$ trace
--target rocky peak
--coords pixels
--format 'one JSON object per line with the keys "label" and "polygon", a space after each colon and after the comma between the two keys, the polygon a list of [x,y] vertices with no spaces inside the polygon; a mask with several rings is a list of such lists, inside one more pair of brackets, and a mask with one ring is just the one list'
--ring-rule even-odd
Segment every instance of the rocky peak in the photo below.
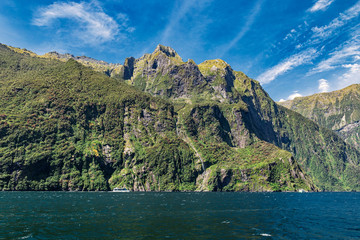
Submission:
{"label": "rocky peak", "polygon": [[188,59],[187,63],[186,61],[187,64],[196,65],[195,61],[192,59]]}
{"label": "rocky peak", "polygon": [[161,52],[168,56],[169,57],[174,57],[179,56],[173,48],[159,44],[156,48],[154,52],[152,53],[155,54],[157,52]]}
{"label": "rocky peak", "polygon": [[215,59],[211,60],[207,60],[200,64],[199,63],[199,67],[203,69],[203,70],[207,70],[216,71],[218,69],[226,69],[228,66],[230,69],[230,65],[228,63],[221,59]]}
{"label": "rocky peak", "polygon": [[65,59],[63,60],[75,59],[75,56],[71,54],[68,53],[64,54],[59,53],[55,51],[54,51],[47,53],[43,55],[43,57],[48,58],[50,58],[62,60]]}
{"label": "rocky peak", "polygon": [[234,82],[236,78],[234,74],[234,72],[230,65],[223,60],[219,59],[216,59],[212,60],[207,60],[202,63],[198,66],[203,76],[207,77],[206,78],[210,83],[213,87],[215,91],[219,92],[224,98],[228,98],[227,93],[233,91],[230,89],[234,86]]}

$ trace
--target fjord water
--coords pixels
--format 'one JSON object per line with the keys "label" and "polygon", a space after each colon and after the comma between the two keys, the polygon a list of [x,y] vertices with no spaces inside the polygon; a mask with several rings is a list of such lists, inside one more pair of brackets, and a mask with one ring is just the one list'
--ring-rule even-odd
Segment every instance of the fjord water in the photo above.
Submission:
{"label": "fjord water", "polygon": [[353,239],[360,238],[360,193],[123,193],[101,192],[0,192],[0,239],[161,239],[165,238],[176,239]]}

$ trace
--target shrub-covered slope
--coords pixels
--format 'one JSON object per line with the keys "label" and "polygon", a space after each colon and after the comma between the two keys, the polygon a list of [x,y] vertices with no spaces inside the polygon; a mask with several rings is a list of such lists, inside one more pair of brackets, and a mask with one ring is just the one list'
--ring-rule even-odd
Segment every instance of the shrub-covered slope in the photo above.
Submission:
{"label": "shrub-covered slope", "polygon": [[348,143],[360,149],[360,127],[359,129],[360,121],[360,84],[355,84],[340,90],[326,93],[320,93],[305,97],[301,97],[291,100],[279,103],[284,106],[297,112],[319,124],[319,125],[333,130],[341,136]]}
{"label": "shrub-covered slope", "polygon": [[[303,172],[291,154],[250,134],[233,112],[246,107],[241,101],[233,105],[225,102],[222,106],[218,101],[199,104],[199,100],[189,101],[185,99],[171,101],[160,97],[154,97],[130,86],[118,78],[112,78],[83,66],[71,58],[65,62],[49,58],[39,57],[29,52],[0,45],[0,190],[109,190],[115,187],[124,187],[137,191],[179,191],[183,190],[216,191],[293,191],[302,188],[306,190],[316,190],[311,178]],[[131,70],[134,59],[127,59],[124,68],[125,75],[131,78],[136,69]],[[209,89],[209,83],[196,85],[201,89]],[[194,76],[193,82],[184,88],[193,93],[190,86],[197,80]],[[231,131],[228,121],[239,128]],[[191,69],[198,67],[194,63]]]}
{"label": "shrub-covered slope", "polygon": [[325,190],[359,190],[360,184],[359,152],[353,147],[346,144],[343,140],[330,130],[323,128],[299,114],[276,104],[270,99],[257,82],[249,83],[250,87],[244,93],[245,97],[244,99],[251,107],[246,117],[249,126],[260,139],[270,142],[293,153],[298,162],[308,174],[312,176],[316,184]]}

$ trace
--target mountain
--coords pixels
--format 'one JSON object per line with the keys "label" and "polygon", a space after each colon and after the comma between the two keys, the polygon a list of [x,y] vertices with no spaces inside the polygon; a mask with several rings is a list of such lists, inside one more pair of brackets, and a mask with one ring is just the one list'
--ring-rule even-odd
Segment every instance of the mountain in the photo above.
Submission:
{"label": "mountain", "polygon": [[91,67],[74,56],[66,61],[47,56],[37,56],[25,51],[0,45],[0,98],[1,102],[0,111],[0,189],[7,190],[108,190],[114,187],[126,187],[135,191],[294,191],[302,188],[309,191],[324,190],[359,190],[359,152],[347,144],[335,134],[294,112],[276,104],[255,80],[248,78],[244,73],[235,71],[223,60],[210,60],[197,65],[191,60],[184,62],[172,48],[159,45],[152,54],[146,54],[139,59],[127,58],[116,76],[111,77],[97,66],[97,59]]}
{"label": "mountain", "polygon": [[[219,120],[224,130],[216,141],[222,138],[229,146],[241,148],[250,145],[259,139],[277,146],[293,153],[299,163],[312,177],[317,186],[326,190],[358,188],[359,155],[357,151],[344,143],[339,137],[326,129],[322,128],[298,114],[277,105],[262,88],[258,82],[247,77],[244,73],[234,70],[225,62],[219,59],[205,61],[197,66],[191,59],[184,63],[173,49],[159,45],[152,54],[148,54],[139,59],[133,61],[133,74],[128,82],[139,89],[170,100],[174,103],[178,112],[187,115],[200,112],[197,108],[210,108],[214,105],[218,108],[220,113],[224,116],[224,120]],[[214,136],[213,132],[206,132],[212,128],[205,124],[203,135]],[[199,121],[189,121],[186,126],[199,126]],[[209,139],[202,139],[203,145],[208,145]],[[196,135],[198,130],[191,130]],[[205,116],[201,115],[201,119],[205,119]],[[201,149],[201,145],[196,146]]]}
{"label": "mountain", "polygon": [[360,149],[360,84],[355,84],[337,91],[315,94],[310,96],[295,98],[296,99],[278,103],[301,114],[317,123],[321,126],[331,129],[343,138],[348,143]]}

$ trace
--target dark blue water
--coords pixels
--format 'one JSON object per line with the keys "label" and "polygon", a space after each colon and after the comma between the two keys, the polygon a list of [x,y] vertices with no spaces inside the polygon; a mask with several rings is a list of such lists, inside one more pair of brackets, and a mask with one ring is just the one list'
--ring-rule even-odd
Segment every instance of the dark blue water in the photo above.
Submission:
{"label": "dark blue water", "polygon": [[128,193],[94,192],[85,193],[79,192],[0,192],[0,239],[162,239],[166,238],[175,239],[360,239],[360,193]]}

